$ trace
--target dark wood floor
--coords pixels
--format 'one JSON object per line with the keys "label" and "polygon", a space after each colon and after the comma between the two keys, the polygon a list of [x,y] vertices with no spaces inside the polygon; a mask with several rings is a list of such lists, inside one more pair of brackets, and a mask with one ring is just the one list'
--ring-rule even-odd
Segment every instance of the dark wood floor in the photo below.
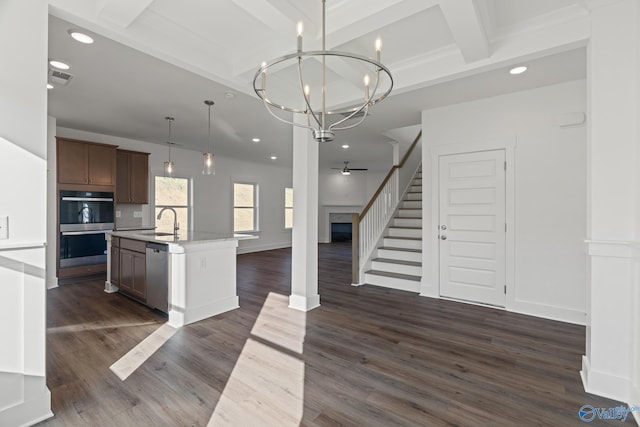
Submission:
{"label": "dark wood floor", "polygon": [[[95,280],[62,286],[48,292],[47,375],[55,417],[40,424],[44,426],[184,426],[229,425],[248,426],[241,418],[232,418],[234,398],[263,412],[264,420],[253,425],[356,426],[580,426],[578,411],[581,406],[612,407],[619,403],[584,393],[579,375],[585,328],[471,305],[419,297],[413,294],[379,288],[350,286],[350,245],[334,244],[319,246],[321,307],[305,314],[285,308],[290,286],[290,250],[278,250],[238,256],[238,282],[241,308],[182,328],[124,382],[111,372],[108,367],[164,323],[167,318],[120,295],[103,293],[103,281]],[[283,377],[284,385],[270,384],[268,369]],[[252,398],[252,389],[266,389],[267,398]],[[278,365],[277,357],[294,361]],[[275,349],[261,354],[256,348]],[[597,419],[590,425],[605,425]],[[616,420],[609,425],[624,424]]]}

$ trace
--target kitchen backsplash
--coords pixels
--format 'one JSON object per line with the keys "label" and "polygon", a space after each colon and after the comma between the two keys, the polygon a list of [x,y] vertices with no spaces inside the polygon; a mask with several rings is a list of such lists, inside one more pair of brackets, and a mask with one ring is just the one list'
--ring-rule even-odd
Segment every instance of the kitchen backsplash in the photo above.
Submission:
{"label": "kitchen backsplash", "polygon": [[130,228],[139,227],[143,227],[143,210],[142,205],[128,204],[121,204],[115,206],[116,214],[115,223],[116,229]]}

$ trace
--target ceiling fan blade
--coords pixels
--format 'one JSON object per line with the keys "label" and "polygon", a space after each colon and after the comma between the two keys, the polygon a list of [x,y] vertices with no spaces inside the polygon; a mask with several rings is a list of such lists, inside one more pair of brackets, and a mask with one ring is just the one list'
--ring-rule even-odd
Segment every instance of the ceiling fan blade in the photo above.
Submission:
{"label": "ceiling fan blade", "polygon": [[349,170],[354,171],[366,171],[369,169],[367,168],[349,168]]}

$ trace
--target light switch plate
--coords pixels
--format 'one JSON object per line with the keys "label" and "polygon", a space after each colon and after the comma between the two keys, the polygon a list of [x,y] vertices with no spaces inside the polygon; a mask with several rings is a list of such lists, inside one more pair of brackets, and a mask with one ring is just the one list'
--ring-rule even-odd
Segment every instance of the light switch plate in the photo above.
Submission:
{"label": "light switch plate", "polygon": [[8,216],[0,216],[0,239],[8,239]]}
{"label": "light switch plate", "polygon": [[115,214],[116,218],[120,218],[121,216],[121,211],[117,210],[116,209]]}
{"label": "light switch plate", "polygon": [[142,218],[142,211],[134,211],[133,215],[135,219],[136,218]]}

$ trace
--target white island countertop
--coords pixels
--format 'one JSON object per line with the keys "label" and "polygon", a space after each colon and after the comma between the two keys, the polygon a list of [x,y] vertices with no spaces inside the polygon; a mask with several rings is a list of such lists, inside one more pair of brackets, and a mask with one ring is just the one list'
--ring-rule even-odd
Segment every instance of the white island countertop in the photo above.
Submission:
{"label": "white island countertop", "polygon": [[126,231],[115,231],[108,233],[113,236],[151,242],[170,244],[181,246],[196,244],[203,244],[222,241],[256,239],[255,235],[232,233],[196,231],[189,231],[179,232],[177,237],[170,233],[159,232],[156,230],[128,230]]}

